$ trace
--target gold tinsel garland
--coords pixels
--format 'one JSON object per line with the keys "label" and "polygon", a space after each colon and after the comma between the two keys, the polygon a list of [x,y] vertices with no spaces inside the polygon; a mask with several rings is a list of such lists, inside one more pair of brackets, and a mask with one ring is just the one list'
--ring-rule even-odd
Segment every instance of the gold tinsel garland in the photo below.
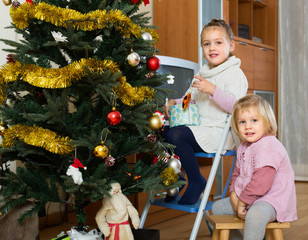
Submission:
{"label": "gold tinsel garland", "polygon": [[4,82],[2,77],[0,75],[0,104],[3,104],[4,103],[6,99],[6,95],[3,89]]}
{"label": "gold tinsel garland", "polygon": [[172,167],[168,167],[164,169],[161,175],[161,179],[163,180],[163,184],[167,186],[174,184],[178,180],[178,176],[175,172],[175,171]]}
{"label": "gold tinsel garland", "polygon": [[72,140],[67,137],[59,137],[56,133],[46,129],[36,126],[30,126],[18,124],[9,128],[4,131],[3,135],[2,148],[6,148],[10,147],[14,145],[14,140],[19,139],[26,143],[26,144],[34,146],[43,148],[50,152],[57,154],[63,155],[67,154],[71,152],[75,149],[75,146],[69,144]]}
{"label": "gold tinsel garland", "polygon": [[24,29],[29,25],[31,18],[36,18],[36,19],[48,22],[56,26],[66,28],[68,27],[68,23],[76,29],[80,29],[86,31],[90,31],[107,28],[110,23],[114,24],[116,29],[121,32],[124,36],[128,38],[132,35],[137,37],[141,37],[142,32],[149,32],[155,42],[158,40],[158,34],[152,29],[142,28],[132,22],[130,18],[125,15],[121,10],[111,10],[108,12],[105,10],[97,10],[84,14],[72,9],[68,9],[59,7],[42,2],[32,5],[26,2],[27,3],[22,4],[17,8],[12,6],[10,10],[10,15],[15,26],[20,29]]}
{"label": "gold tinsel garland", "polygon": [[[89,68],[91,71],[101,73],[109,69],[113,74],[120,71],[117,65],[112,60],[105,60],[101,61],[89,58],[90,59],[81,59],[80,61],[76,61],[62,68],[57,69],[49,68],[43,68],[33,64],[27,64],[23,65],[17,61],[14,63],[7,63],[0,68],[0,93],[2,93],[0,97],[0,104],[3,104],[6,98],[3,92],[2,85],[12,81],[16,81],[19,77],[24,81],[34,86],[44,88],[65,88],[71,86],[73,81],[79,80],[86,75],[85,67]],[[130,106],[135,104],[140,103],[146,99],[151,99],[154,94],[154,90],[144,86],[136,87],[132,87],[126,80],[125,76],[120,75],[118,79],[120,83],[114,90],[123,103]]]}

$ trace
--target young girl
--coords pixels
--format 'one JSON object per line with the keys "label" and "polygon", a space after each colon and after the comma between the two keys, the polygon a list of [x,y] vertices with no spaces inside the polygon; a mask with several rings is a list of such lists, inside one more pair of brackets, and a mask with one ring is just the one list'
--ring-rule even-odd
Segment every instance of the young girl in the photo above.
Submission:
{"label": "young girl", "polygon": [[[239,218],[245,219],[244,240],[262,240],[265,234],[265,230],[267,223],[275,220],[279,222],[293,221],[297,219],[296,198],[294,179],[294,175],[288,155],[285,149],[275,136],[277,129],[275,117],[270,105],[267,101],[256,95],[248,95],[237,101],[232,112],[231,125],[234,131],[240,138],[242,142],[237,151],[237,159],[236,166],[233,173],[230,188],[231,196],[227,198],[215,202],[212,208],[213,215],[237,214]],[[237,239],[238,232],[231,233],[232,239]]]}
{"label": "young girl", "polygon": [[[231,28],[222,20],[214,19],[204,27],[201,34],[201,42],[204,56],[208,62],[199,71],[193,80],[191,86],[187,92],[191,91],[191,97],[199,107],[199,113],[201,122],[200,126],[182,126],[171,128],[165,132],[167,141],[176,146],[174,153],[179,156],[188,179],[188,187],[178,203],[181,204],[192,204],[196,203],[205,187],[206,181],[200,172],[197,160],[195,156],[195,152],[215,152],[219,142],[228,113],[231,113],[233,105],[238,99],[245,95],[248,87],[247,79],[240,68],[241,61],[231,54],[235,48],[235,44]],[[165,114],[169,117],[169,107],[176,104],[181,104],[183,99],[170,99],[166,108]],[[226,147],[231,148],[233,144],[231,136],[227,140]],[[169,197],[167,201],[173,199]]]}

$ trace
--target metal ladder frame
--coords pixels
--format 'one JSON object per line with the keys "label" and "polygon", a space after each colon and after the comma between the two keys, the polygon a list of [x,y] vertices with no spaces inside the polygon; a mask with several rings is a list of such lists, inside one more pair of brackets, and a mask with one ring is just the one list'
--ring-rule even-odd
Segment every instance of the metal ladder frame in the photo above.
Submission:
{"label": "metal ladder frame", "polygon": [[[211,169],[203,195],[200,204],[198,201],[198,211],[189,240],[195,240],[197,236],[203,215],[205,214],[206,208],[209,201],[208,200],[213,184],[217,171],[220,161],[224,155],[223,153],[228,134],[231,131],[232,134],[230,123],[231,123],[231,115],[228,115],[223,132],[218,145],[217,152],[212,155],[215,155]],[[150,201],[152,193],[150,191],[144,208],[140,220],[140,224],[139,228],[143,228],[151,203]],[[235,159],[234,158],[232,165],[226,185],[222,197],[224,197],[228,188],[235,163]],[[208,153],[199,153],[195,156],[201,156]],[[165,204],[160,205],[168,208]],[[186,211],[181,209],[175,208],[179,210]],[[195,211],[187,211],[190,212],[197,212]],[[187,204],[182,206],[188,206]],[[233,139],[235,137],[232,135]],[[235,143],[237,141],[234,139]]]}

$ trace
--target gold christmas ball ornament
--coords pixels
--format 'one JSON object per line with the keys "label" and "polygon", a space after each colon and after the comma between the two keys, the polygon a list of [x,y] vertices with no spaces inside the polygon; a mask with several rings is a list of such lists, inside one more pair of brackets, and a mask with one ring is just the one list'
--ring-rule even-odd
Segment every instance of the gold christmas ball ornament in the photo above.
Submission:
{"label": "gold christmas ball ornament", "polygon": [[138,65],[140,62],[140,57],[138,53],[134,52],[130,53],[127,57],[127,60],[130,65],[134,67]]}
{"label": "gold christmas ball ornament", "polygon": [[101,145],[96,146],[94,149],[94,155],[97,157],[105,158],[108,154],[108,148],[105,146],[103,140],[101,144]]}
{"label": "gold christmas ball ornament", "polygon": [[154,115],[149,118],[149,125],[152,130],[157,130],[161,128],[163,124],[160,117],[154,114],[152,114]]}
{"label": "gold christmas ball ornament", "polygon": [[2,121],[0,124],[0,136],[5,132],[5,128],[6,129],[4,124],[3,123]]}
{"label": "gold christmas ball ornament", "polygon": [[2,0],[4,5],[7,6],[11,5],[12,1],[10,0]]}

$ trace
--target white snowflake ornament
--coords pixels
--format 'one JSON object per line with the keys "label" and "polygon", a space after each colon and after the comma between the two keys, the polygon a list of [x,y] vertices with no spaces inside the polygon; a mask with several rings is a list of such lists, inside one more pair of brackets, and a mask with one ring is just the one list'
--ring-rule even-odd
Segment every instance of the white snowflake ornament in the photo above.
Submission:
{"label": "white snowflake ornament", "polygon": [[167,83],[170,84],[174,84],[174,80],[175,82],[174,77],[173,75],[168,75],[167,78],[168,78]]}
{"label": "white snowflake ornament", "polygon": [[56,42],[68,42],[67,37],[63,36],[61,32],[50,31],[52,32],[51,33]]}

